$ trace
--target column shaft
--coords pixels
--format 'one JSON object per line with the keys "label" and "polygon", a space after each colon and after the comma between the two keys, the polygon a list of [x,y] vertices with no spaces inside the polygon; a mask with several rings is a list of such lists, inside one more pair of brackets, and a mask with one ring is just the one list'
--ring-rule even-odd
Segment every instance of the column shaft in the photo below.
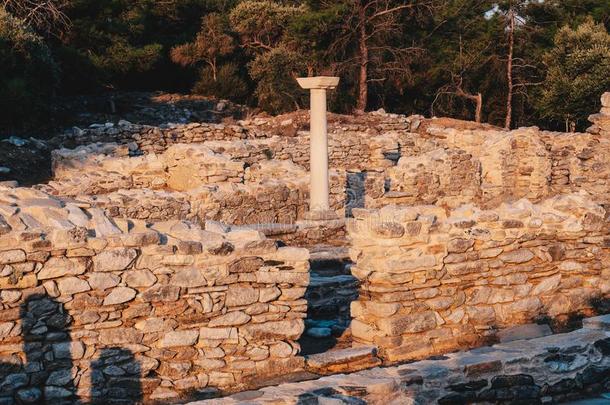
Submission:
{"label": "column shaft", "polygon": [[329,198],[329,182],[328,159],[327,109],[326,89],[311,89],[310,158],[310,183],[310,211],[326,211],[330,209]]}

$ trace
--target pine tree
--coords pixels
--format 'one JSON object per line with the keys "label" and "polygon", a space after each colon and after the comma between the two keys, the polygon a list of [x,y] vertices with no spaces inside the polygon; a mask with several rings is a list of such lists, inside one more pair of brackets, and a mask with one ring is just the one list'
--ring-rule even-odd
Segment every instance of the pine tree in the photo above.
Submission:
{"label": "pine tree", "polygon": [[599,96],[610,88],[610,36],[603,25],[595,23],[590,19],[575,29],[564,27],[556,35],[554,48],[545,54],[544,61],[548,70],[539,105],[539,109],[542,117],[556,124],[563,123],[566,129],[575,128],[582,128],[587,125],[587,117],[599,109]]}

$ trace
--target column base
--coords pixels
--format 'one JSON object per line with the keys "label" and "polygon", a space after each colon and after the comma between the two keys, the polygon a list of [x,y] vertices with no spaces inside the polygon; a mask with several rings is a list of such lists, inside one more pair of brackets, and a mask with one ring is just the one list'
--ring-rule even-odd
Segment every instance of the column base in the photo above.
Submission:
{"label": "column base", "polygon": [[309,211],[304,214],[304,220],[311,221],[327,221],[336,220],[340,219],[338,215],[335,211],[331,210],[316,210],[314,211]]}

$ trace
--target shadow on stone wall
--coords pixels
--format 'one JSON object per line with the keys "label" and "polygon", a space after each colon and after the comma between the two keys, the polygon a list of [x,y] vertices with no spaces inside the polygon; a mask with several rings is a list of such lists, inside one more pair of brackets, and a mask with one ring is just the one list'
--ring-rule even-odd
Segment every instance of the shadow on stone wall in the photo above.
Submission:
{"label": "shadow on stone wall", "polygon": [[352,212],[353,208],[365,208],[366,186],[367,172],[348,172],[346,180],[345,211],[345,216],[349,218],[353,217]]}
{"label": "shadow on stone wall", "polygon": [[126,349],[118,347],[104,348],[99,355],[98,359],[92,363],[91,378],[91,386],[90,395],[92,399],[92,404],[105,404],[110,402],[118,404],[130,404],[140,402],[143,398],[141,383],[141,367],[139,362],[135,358],[133,353]]}
{"label": "shadow on stone wall", "polygon": [[351,261],[345,259],[337,258],[310,260],[310,281],[305,293],[305,298],[307,302],[307,317],[305,321],[306,330],[299,340],[301,347],[301,355],[308,355],[322,353],[335,348],[344,348],[351,345],[351,339],[346,332],[349,328],[352,320],[351,311],[351,303],[359,298],[359,282],[350,272]]}
{"label": "shadow on stone wall", "polygon": [[[108,348],[102,349],[97,359],[92,361],[90,370],[85,368],[89,357],[86,346],[80,341],[73,341],[70,332],[70,326],[74,319],[64,309],[64,305],[48,295],[36,294],[28,297],[19,309],[24,361],[16,355],[3,358],[4,362],[0,363],[0,403],[12,403],[11,399],[20,404],[81,404],[85,403],[106,404],[133,404],[141,402],[143,398],[140,380],[141,376],[141,367],[131,351],[124,348]],[[2,402],[3,396],[8,402]]]}

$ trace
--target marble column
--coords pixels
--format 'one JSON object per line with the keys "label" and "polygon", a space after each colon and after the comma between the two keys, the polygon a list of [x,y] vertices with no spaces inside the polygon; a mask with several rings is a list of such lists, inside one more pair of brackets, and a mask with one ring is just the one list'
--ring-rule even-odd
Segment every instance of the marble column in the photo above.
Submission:
{"label": "marble column", "polygon": [[309,89],[311,94],[310,109],[311,120],[310,125],[310,211],[308,215],[308,219],[331,219],[336,218],[336,214],[330,210],[329,197],[328,139],[327,130],[327,90],[335,89],[339,82],[339,77],[327,77],[321,76],[317,77],[298,78],[297,80],[300,86],[305,89]]}

